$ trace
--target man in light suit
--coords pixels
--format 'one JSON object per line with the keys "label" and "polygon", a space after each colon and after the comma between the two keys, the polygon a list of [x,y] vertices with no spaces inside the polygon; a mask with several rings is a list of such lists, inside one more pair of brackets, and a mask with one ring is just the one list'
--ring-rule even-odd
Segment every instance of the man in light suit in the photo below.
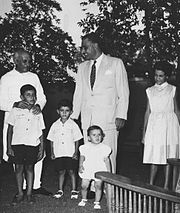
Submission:
{"label": "man in light suit", "polygon": [[[111,159],[112,171],[114,174],[116,171],[117,139],[118,135],[118,131],[123,127],[127,118],[127,114],[129,98],[129,89],[128,85],[127,74],[122,60],[117,58],[108,56],[103,53],[102,52],[99,44],[99,40],[95,33],[91,33],[82,37],[82,53],[87,60],[79,65],[78,72],[76,78],[76,85],[75,92],[73,98],[73,113],[71,117],[74,119],[78,119],[78,118],[81,113],[81,119],[84,138],[84,142],[87,143],[87,130],[89,126],[93,125],[97,125],[101,127],[105,133],[105,137],[103,142],[111,147],[112,151],[110,158]],[[90,79],[92,67],[95,60],[95,67],[96,65],[95,81],[93,87],[91,87]]]}

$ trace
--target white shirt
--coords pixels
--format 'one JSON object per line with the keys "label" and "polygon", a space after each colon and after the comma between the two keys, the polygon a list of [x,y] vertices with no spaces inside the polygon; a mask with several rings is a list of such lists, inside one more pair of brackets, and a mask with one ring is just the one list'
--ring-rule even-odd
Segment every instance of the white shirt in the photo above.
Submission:
{"label": "white shirt", "polygon": [[44,94],[44,92],[38,77],[37,75],[31,72],[29,72],[21,73],[14,69],[13,70],[7,73],[1,77],[0,84],[0,110],[6,111],[10,111],[11,110],[14,103],[21,100],[20,97],[20,89],[23,85],[28,84],[30,84],[35,87],[35,88],[37,92],[37,101],[36,103],[40,105],[40,106],[42,110],[46,102],[46,98]]}
{"label": "white shirt", "polygon": [[80,130],[78,126],[73,120],[69,119],[64,123],[63,124],[59,118],[57,121],[53,123],[50,129],[48,134],[47,139],[53,142],[53,148],[56,159],[58,157],[68,156],[66,157],[72,157],[75,151],[75,142],[81,139],[82,137],[81,131]]}
{"label": "white shirt", "polygon": [[27,84],[31,84],[32,85],[36,88],[37,94],[37,99],[36,103],[40,105],[40,106],[42,110],[46,103],[46,98],[44,94],[44,92],[39,79],[37,75],[31,72],[29,72],[21,73],[14,69],[2,76],[0,80],[0,110],[5,111],[4,123],[3,132],[3,159],[8,161],[8,157],[6,153],[7,147],[7,138],[6,136],[7,132],[7,128],[8,126],[6,122],[7,119],[10,111],[11,110],[14,103],[21,100],[20,97],[20,89],[23,85]]}
{"label": "white shirt", "polygon": [[43,118],[42,113],[35,115],[30,111],[27,109],[13,108],[10,112],[8,117],[7,120],[8,124],[12,125],[13,126],[13,130],[12,145],[18,145],[22,144],[32,146],[36,146],[40,143],[39,138],[42,134],[42,131],[45,127]]}

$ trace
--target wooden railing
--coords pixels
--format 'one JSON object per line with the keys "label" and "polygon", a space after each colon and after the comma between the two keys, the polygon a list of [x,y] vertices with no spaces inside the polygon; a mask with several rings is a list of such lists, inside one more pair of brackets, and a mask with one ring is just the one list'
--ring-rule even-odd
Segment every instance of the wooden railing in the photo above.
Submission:
{"label": "wooden railing", "polygon": [[165,189],[138,181],[133,180],[129,178],[119,175],[114,174],[107,172],[97,172],[95,176],[100,179],[104,181],[106,188],[106,195],[108,208],[110,213],[180,213],[180,210],[177,209],[180,205],[180,193],[173,192]]}

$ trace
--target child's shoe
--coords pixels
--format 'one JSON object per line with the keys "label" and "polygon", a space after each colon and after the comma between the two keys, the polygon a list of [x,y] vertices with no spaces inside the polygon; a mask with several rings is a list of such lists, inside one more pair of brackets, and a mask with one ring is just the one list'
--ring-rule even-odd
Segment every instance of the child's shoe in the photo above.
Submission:
{"label": "child's shoe", "polygon": [[16,205],[20,203],[24,200],[24,196],[22,195],[20,195],[16,194],[13,199],[12,204],[12,205]]}
{"label": "child's shoe", "polygon": [[27,202],[30,204],[34,204],[35,203],[35,199],[33,195],[27,195]]}
{"label": "child's shoe", "polygon": [[58,190],[53,196],[53,197],[58,199],[62,197],[63,195],[64,194],[62,190]]}
{"label": "child's shoe", "polygon": [[71,199],[78,199],[78,193],[80,192],[73,190],[71,192]]}
{"label": "child's shoe", "polygon": [[94,202],[94,209],[101,209],[100,202]]}
{"label": "child's shoe", "polygon": [[79,202],[78,206],[84,207],[86,205],[87,199],[83,199]]}

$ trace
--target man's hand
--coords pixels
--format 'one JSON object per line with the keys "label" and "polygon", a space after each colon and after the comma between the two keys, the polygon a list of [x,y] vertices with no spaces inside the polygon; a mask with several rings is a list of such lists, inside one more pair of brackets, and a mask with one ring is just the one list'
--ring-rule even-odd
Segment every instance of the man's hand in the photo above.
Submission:
{"label": "man's hand", "polygon": [[120,129],[124,127],[125,123],[125,120],[121,118],[116,118],[115,120],[116,130],[119,131],[120,131]]}
{"label": "man's hand", "polygon": [[18,101],[20,102],[15,102],[13,105],[13,107],[24,109],[28,109],[28,110],[32,109],[32,113],[36,115],[41,113],[41,109],[39,105],[37,104],[33,106],[33,107],[26,102],[24,101]]}
{"label": "man's hand", "polygon": [[20,102],[15,102],[13,105],[13,107],[24,109],[26,109],[30,110],[30,106],[27,102],[23,101],[18,101]]}
{"label": "man's hand", "polygon": [[39,105],[37,104],[33,106],[32,109],[32,113],[36,115],[41,113],[41,109]]}

